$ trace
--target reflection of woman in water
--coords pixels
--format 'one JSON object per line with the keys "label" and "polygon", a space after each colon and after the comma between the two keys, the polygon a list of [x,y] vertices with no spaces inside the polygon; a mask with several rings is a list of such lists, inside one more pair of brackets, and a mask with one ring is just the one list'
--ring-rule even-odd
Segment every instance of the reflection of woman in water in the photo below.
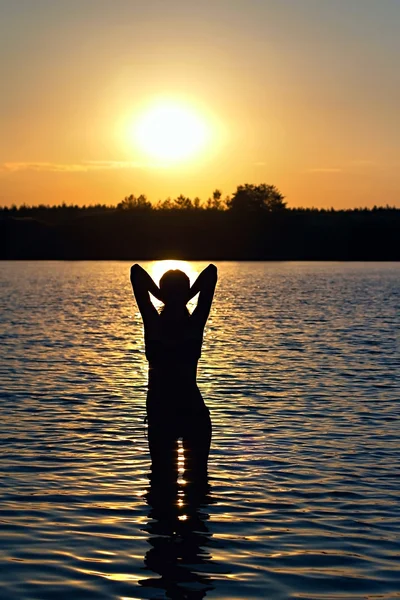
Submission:
{"label": "reflection of woman in water", "polygon": [[[176,481],[178,471],[177,456],[177,439],[182,438],[185,463],[185,479],[192,482],[204,482],[207,476],[207,463],[211,439],[211,418],[196,383],[197,364],[200,357],[204,328],[210,311],[217,279],[217,268],[212,264],[203,270],[191,288],[186,274],[179,270],[168,271],[162,276],[159,288],[144,269],[136,264],[131,268],[131,280],[135,297],[144,322],[146,357],[149,363],[147,409],[149,446],[152,462],[152,483],[170,480]],[[165,304],[159,314],[150,300],[149,292]],[[186,305],[199,292],[196,309],[190,314]]]}

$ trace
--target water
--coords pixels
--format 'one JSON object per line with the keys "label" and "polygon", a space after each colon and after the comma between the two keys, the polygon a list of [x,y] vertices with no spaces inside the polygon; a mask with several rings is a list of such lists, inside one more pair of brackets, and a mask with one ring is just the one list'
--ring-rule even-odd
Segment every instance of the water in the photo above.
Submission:
{"label": "water", "polygon": [[[146,386],[146,369],[140,319],[132,299],[128,276],[129,264],[124,262],[1,262],[0,372],[1,382],[0,425],[0,595],[2,600],[90,599],[251,599],[400,598],[399,339],[399,264],[285,263],[220,263],[216,298],[207,329],[198,382],[212,414],[213,438],[210,460],[210,494],[202,504],[172,505],[161,499],[162,510],[152,507],[148,495],[149,458],[143,421]],[[205,264],[192,262],[191,269],[199,272]],[[160,272],[160,266],[143,263],[145,267]]]}

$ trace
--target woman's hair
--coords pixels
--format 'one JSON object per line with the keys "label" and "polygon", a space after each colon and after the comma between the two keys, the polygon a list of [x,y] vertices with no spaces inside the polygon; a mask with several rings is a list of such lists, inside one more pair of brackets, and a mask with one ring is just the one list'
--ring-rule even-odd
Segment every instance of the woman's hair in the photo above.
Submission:
{"label": "woman's hair", "polygon": [[188,276],[180,270],[176,269],[177,270],[169,270],[161,277],[159,286],[163,296],[165,304],[172,302],[181,302],[186,306],[188,299],[190,288],[190,281]]}

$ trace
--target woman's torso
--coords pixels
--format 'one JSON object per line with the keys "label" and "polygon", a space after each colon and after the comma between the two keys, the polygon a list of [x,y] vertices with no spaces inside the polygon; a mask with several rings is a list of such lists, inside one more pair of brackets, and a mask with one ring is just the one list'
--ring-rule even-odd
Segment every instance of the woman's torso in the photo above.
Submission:
{"label": "woman's torso", "polygon": [[182,414],[195,412],[204,408],[204,403],[197,386],[196,378],[198,361],[201,355],[203,332],[189,315],[179,319],[171,319],[161,314],[149,325],[145,326],[145,341],[146,357],[149,363],[148,397],[147,404],[148,409],[163,413],[170,411],[177,412]]}

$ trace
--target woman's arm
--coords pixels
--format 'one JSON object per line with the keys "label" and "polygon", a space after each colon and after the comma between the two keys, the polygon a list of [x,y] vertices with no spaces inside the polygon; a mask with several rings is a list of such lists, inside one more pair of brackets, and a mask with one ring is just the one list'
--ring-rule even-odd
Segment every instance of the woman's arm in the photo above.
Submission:
{"label": "woman's arm", "polygon": [[161,293],[160,290],[148,273],[139,265],[136,264],[131,267],[130,277],[135,298],[141,314],[144,319],[155,314],[158,314],[149,296],[149,292],[158,299],[162,301]]}
{"label": "woman's arm", "polygon": [[208,318],[212,303],[215,289],[218,277],[217,276],[217,266],[211,264],[202,271],[194,283],[190,290],[190,295],[189,299],[193,298],[196,294],[200,292],[197,306],[193,312],[192,316],[199,320],[200,324],[204,326]]}

